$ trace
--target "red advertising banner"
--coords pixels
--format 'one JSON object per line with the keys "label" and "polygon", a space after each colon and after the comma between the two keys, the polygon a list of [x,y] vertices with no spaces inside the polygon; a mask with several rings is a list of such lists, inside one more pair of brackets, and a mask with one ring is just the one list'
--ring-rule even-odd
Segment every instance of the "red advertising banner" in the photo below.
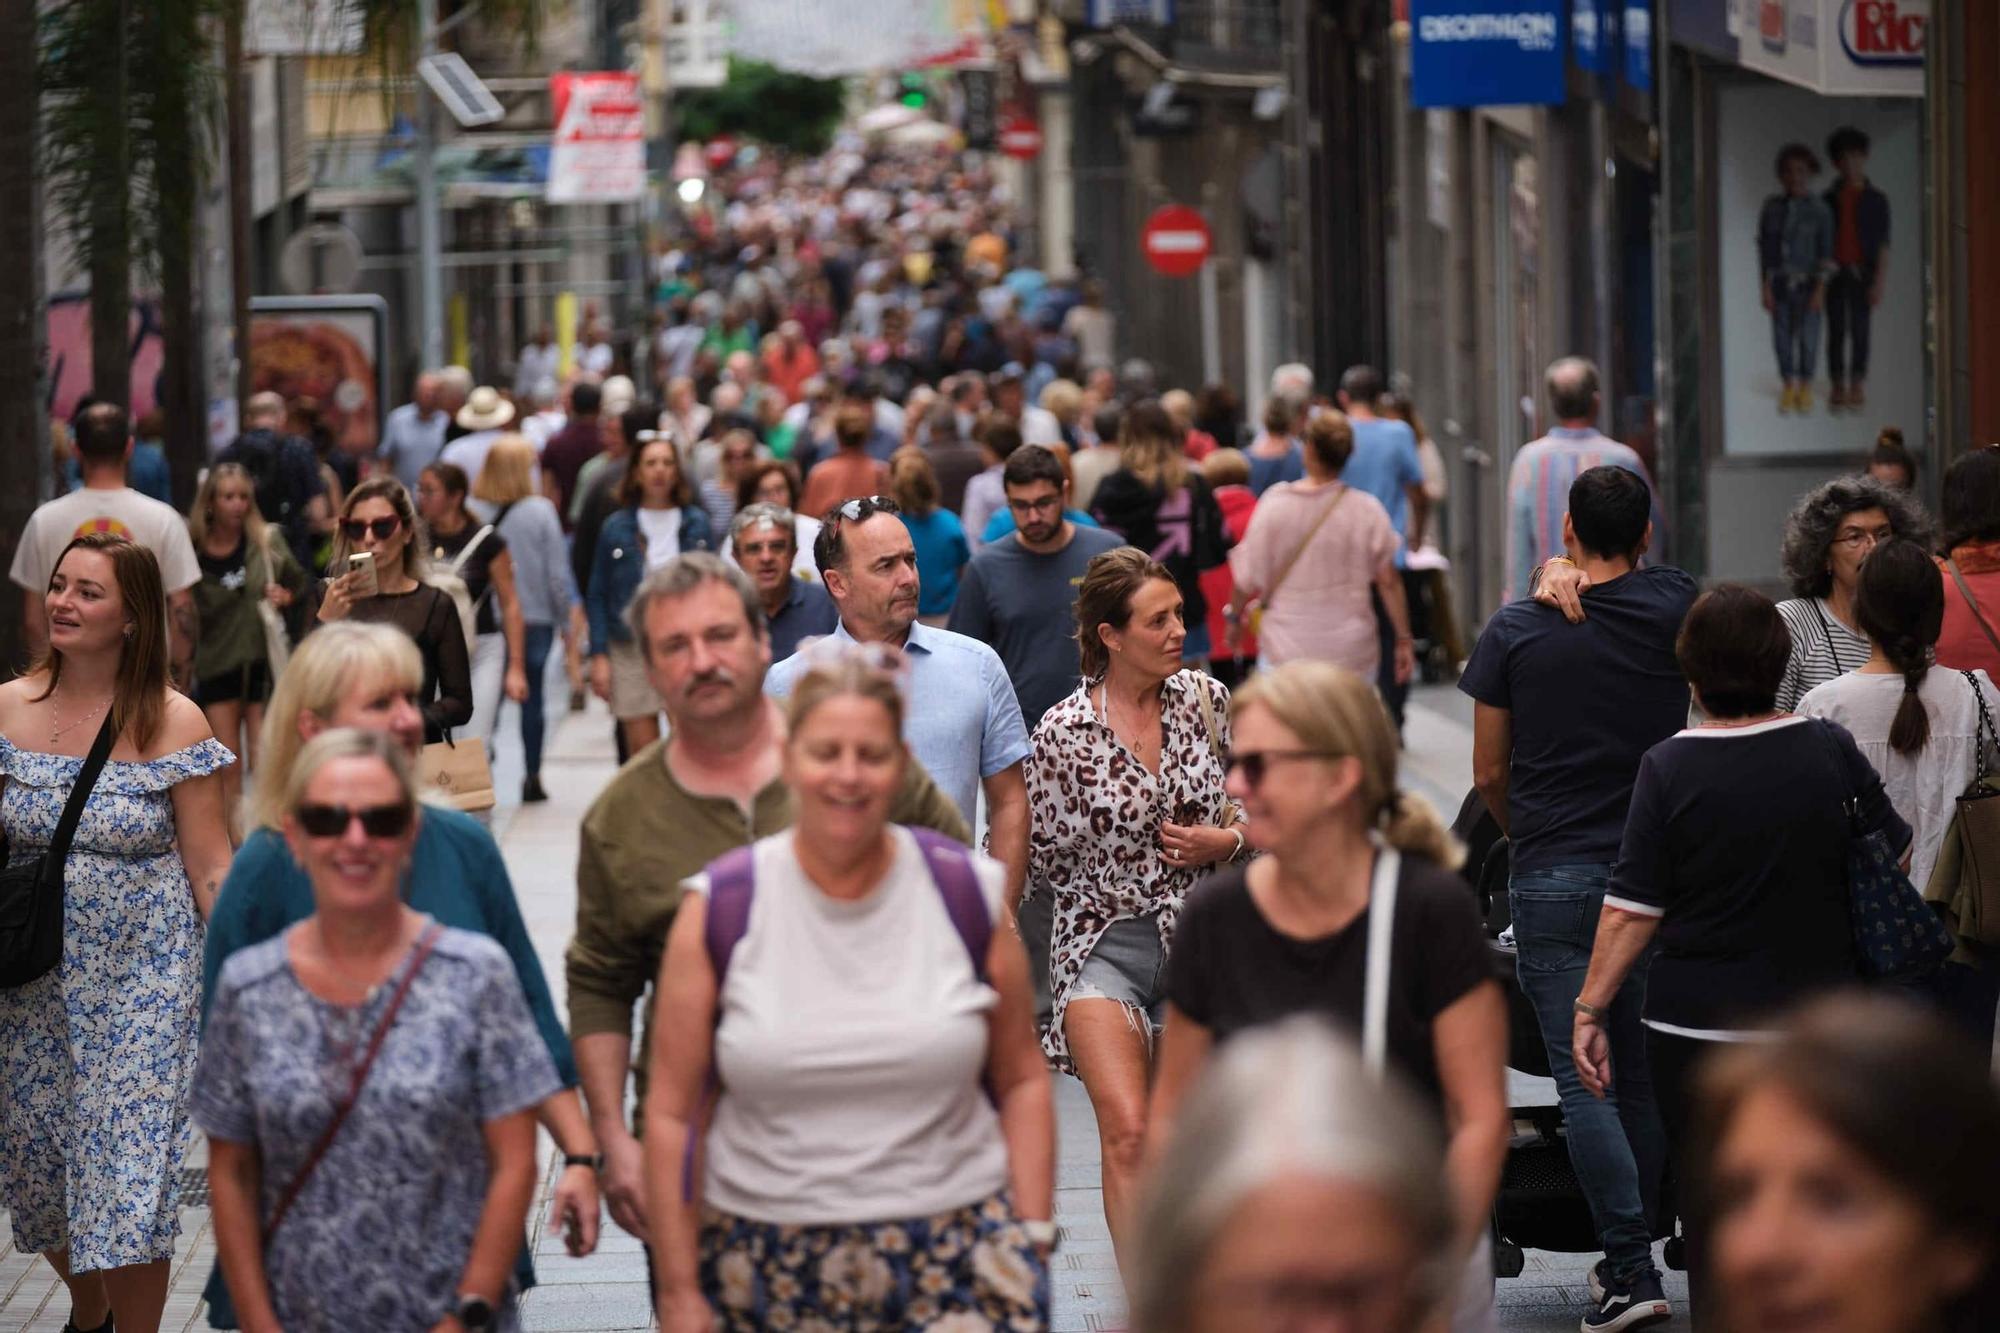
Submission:
{"label": "red advertising banner", "polygon": [[637,75],[620,72],[558,73],[551,76],[551,95],[555,121],[547,194],[550,203],[591,203],[629,201],[644,196],[646,185],[643,108]]}

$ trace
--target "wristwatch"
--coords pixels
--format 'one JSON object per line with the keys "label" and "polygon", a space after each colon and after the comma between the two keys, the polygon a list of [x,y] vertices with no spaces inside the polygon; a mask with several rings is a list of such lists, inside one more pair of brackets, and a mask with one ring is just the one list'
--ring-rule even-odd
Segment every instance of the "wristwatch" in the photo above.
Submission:
{"label": "wristwatch", "polygon": [[483,1297],[472,1293],[460,1293],[456,1316],[460,1324],[470,1333],[481,1333],[494,1327],[494,1310],[492,1304]]}
{"label": "wristwatch", "polygon": [[593,1154],[583,1154],[565,1153],[563,1159],[564,1167],[586,1167],[596,1172],[602,1172],[604,1161],[602,1152]]}
{"label": "wristwatch", "polygon": [[1573,1004],[1574,1011],[1595,1022],[1601,1022],[1607,1018],[1609,1012],[1606,1008],[1591,1004],[1579,998]]}
{"label": "wristwatch", "polygon": [[1040,1220],[1026,1220],[1021,1223],[1022,1229],[1030,1244],[1037,1246],[1053,1247],[1058,1237],[1057,1224],[1052,1220],[1042,1219]]}

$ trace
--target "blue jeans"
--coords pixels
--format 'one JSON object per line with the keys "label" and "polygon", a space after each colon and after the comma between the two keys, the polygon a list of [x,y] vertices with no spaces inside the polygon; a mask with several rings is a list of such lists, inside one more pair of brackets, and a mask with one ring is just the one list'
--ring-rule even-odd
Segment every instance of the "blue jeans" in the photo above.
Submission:
{"label": "blue jeans", "polygon": [[1650,1075],[1641,1017],[1651,956],[1642,957],[1615,997],[1606,1026],[1611,1045],[1612,1086],[1602,1101],[1583,1087],[1572,1057],[1573,1008],[1589,965],[1610,865],[1572,865],[1514,873],[1509,887],[1521,987],[1536,1011],[1564,1112],[1568,1148],[1614,1278],[1622,1284],[1654,1270],[1651,1243],[1666,1155],[1665,1136]]}
{"label": "blue jeans", "polygon": [[525,775],[537,779],[542,760],[546,723],[545,694],[546,666],[556,633],[554,624],[530,623],[525,626],[523,667],[527,678],[527,696],[521,705],[520,720],[525,760]]}
{"label": "blue jeans", "polygon": [[1810,308],[1815,286],[1809,278],[1781,275],[1772,279],[1774,306],[1771,317],[1774,344],[1780,377],[1787,381],[1811,381],[1817,368],[1821,313]]}

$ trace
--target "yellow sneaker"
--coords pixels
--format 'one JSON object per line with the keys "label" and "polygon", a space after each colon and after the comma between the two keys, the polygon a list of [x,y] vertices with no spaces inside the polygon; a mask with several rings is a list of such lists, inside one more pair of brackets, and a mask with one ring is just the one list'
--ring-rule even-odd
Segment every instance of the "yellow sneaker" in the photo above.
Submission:
{"label": "yellow sneaker", "polygon": [[1793,409],[1795,397],[1794,387],[1789,381],[1782,386],[1777,409],[1780,415],[1789,414]]}
{"label": "yellow sneaker", "polygon": [[1801,414],[1809,413],[1813,410],[1814,402],[1813,390],[1809,383],[1803,383],[1797,386],[1795,395],[1794,410]]}

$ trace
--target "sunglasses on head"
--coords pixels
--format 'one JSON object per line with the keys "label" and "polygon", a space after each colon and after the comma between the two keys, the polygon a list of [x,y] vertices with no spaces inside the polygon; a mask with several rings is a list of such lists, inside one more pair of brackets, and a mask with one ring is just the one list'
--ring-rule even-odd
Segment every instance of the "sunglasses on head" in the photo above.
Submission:
{"label": "sunglasses on head", "polygon": [[407,802],[354,809],[345,806],[312,804],[302,805],[296,813],[301,828],[308,834],[317,837],[337,837],[345,834],[355,819],[359,820],[366,835],[375,838],[395,838],[407,832],[414,817],[414,807]]}
{"label": "sunglasses on head", "polygon": [[401,525],[401,517],[391,516],[369,521],[349,520],[342,522],[342,529],[347,539],[352,542],[359,542],[372,531],[374,538],[379,541],[388,539]]}
{"label": "sunglasses on head", "polygon": [[1251,787],[1260,787],[1271,763],[1288,760],[1323,760],[1340,757],[1330,752],[1304,749],[1273,749],[1260,751],[1240,751],[1230,753],[1225,764],[1229,772],[1240,770]]}
{"label": "sunglasses on head", "polygon": [[892,497],[878,495],[849,499],[829,513],[828,521],[836,519],[858,522],[877,513],[900,514],[900,509]]}

